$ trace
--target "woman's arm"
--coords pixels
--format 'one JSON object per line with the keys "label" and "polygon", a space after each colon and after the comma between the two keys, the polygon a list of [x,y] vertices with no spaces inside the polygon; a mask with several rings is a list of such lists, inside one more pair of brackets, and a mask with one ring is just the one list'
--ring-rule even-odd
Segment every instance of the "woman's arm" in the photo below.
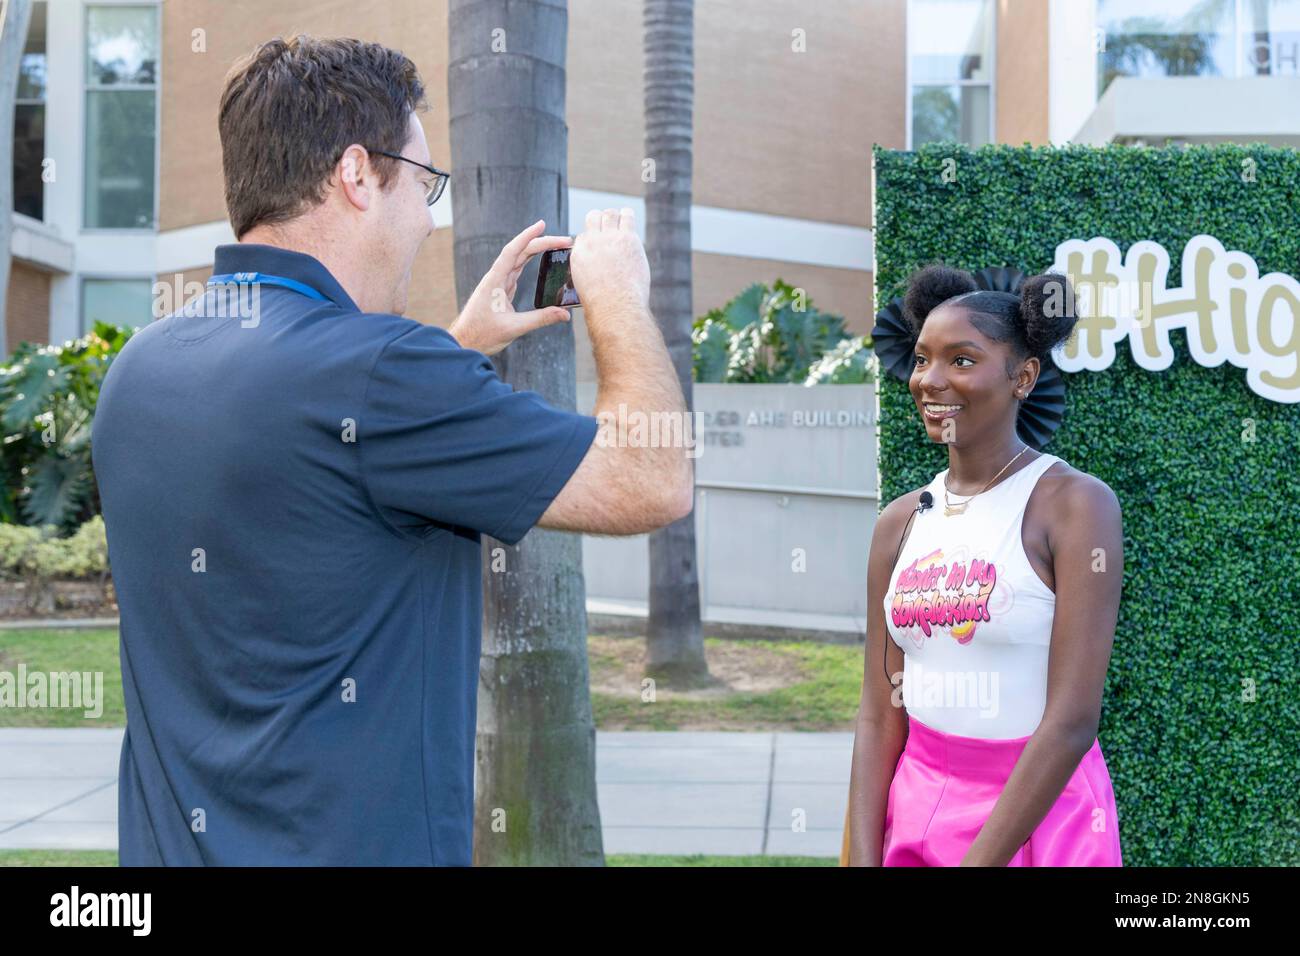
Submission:
{"label": "woman's arm", "polygon": [[[867,625],[864,655],[864,678],[856,724],[849,793],[848,823],[849,833],[849,866],[877,866],[881,865],[884,819],[893,772],[907,738],[907,712],[893,701],[894,686],[886,675],[902,672],[903,654],[886,633],[883,603],[893,571],[893,562],[903,530],[919,496],[919,490],[892,501],[877,518],[869,551]],[[882,658],[887,646],[889,658]]]}
{"label": "woman's arm", "polygon": [[1055,803],[1097,735],[1105,681],[1118,615],[1123,573],[1123,539],[1119,501],[1112,490],[1100,480],[1083,473],[1066,482],[1050,503],[1054,517],[1048,532],[1054,570],[1056,598],[1049,659],[1047,696],[1043,720],[1028,742],[989,817],[960,865],[1005,866],[1025,843]]}

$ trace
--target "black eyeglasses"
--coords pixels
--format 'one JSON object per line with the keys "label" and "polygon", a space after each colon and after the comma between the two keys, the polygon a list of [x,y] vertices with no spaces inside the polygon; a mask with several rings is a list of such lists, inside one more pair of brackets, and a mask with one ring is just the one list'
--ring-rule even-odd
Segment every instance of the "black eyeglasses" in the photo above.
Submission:
{"label": "black eyeglasses", "polygon": [[451,173],[394,153],[377,150],[371,150],[376,154],[408,162],[425,170],[434,175],[435,179],[427,188],[425,199],[427,206],[432,206],[442,194]]}

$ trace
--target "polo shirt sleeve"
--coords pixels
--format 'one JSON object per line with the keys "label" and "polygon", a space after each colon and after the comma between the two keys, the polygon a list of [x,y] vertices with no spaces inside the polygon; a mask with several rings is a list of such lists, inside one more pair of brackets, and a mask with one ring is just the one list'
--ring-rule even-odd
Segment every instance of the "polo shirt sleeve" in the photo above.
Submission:
{"label": "polo shirt sleeve", "polygon": [[433,522],[470,528],[513,546],[536,524],[581,462],[597,433],[597,418],[550,406],[535,390],[518,391],[500,379],[486,355],[460,346],[448,332],[435,326],[418,324],[389,341],[377,358],[367,386],[363,414],[357,425],[357,442],[363,478],[372,502],[388,521],[408,531]]}

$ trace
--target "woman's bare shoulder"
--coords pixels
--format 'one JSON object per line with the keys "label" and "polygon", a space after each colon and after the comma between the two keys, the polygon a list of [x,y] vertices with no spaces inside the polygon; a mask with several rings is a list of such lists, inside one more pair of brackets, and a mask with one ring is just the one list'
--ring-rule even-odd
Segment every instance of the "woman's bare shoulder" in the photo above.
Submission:
{"label": "woman's bare shoulder", "polygon": [[1044,486],[1040,508],[1050,525],[1057,525],[1074,520],[1086,520],[1105,522],[1119,519],[1121,509],[1118,496],[1106,482],[1094,475],[1076,468],[1061,460],[1054,463],[1043,473],[1041,481]]}
{"label": "woman's bare shoulder", "polygon": [[1043,482],[1050,486],[1052,497],[1062,496],[1059,505],[1091,505],[1104,504],[1109,498],[1118,509],[1118,497],[1106,482],[1094,475],[1076,468],[1063,460],[1057,460],[1043,474]]}

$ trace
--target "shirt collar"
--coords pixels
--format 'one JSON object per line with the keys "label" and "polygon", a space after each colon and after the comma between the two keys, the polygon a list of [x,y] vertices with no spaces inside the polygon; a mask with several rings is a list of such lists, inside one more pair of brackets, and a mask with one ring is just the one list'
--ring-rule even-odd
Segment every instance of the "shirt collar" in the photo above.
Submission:
{"label": "shirt collar", "polygon": [[341,308],[352,311],[361,311],[330,272],[319,260],[307,254],[270,245],[253,243],[234,243],[217,246],[214,255],[213,275],[222,275],[240,272],[260,272],[292,279],[311,286]]}

